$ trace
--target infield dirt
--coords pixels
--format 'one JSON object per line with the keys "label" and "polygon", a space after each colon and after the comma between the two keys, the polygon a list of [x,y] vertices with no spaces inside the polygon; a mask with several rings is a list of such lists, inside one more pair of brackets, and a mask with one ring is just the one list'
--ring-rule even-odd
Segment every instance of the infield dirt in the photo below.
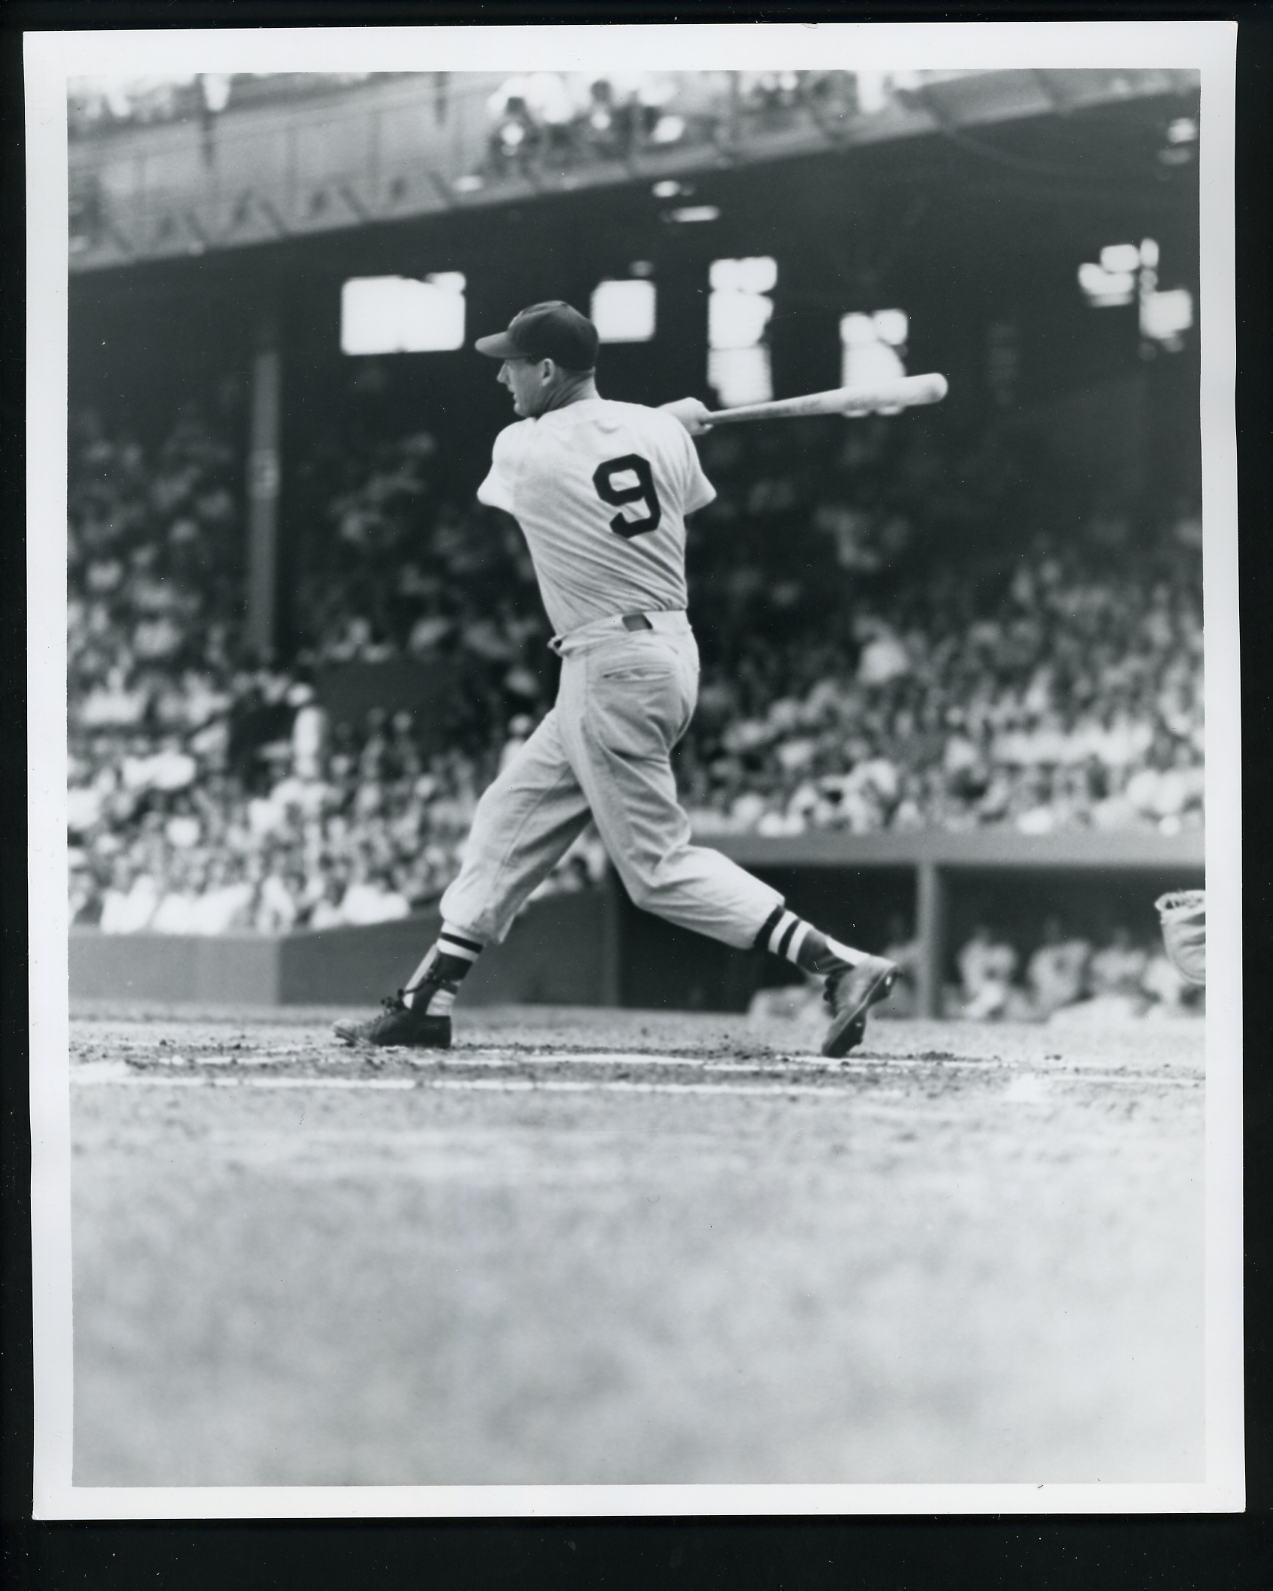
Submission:
{"label": "infield dirt", "polygon": [[480,1009],[466,1013],[458,1047],[442,1056],[366,1055],[330,1045],[325,1013],[158,1013],[82,1012],[73,1025],[72,1082],[76,1484],[83,1486],[240,1486],[893,1481],[1182,1481],[1202,1476],[1202,1023],[1144,1023],[1111,1030],[873,1021],[863,1050],[841,1064],[816,1059],[817,1025],[658,1013]]}

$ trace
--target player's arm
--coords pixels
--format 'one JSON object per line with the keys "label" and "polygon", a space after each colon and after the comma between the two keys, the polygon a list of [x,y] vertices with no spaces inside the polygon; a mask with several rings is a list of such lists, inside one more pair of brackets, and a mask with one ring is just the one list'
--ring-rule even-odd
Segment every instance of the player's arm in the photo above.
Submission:
{"label": "player's arm", "polygon": [[510,513],[514,512],[513,484],[516,472],[517,440],[518,424],[507,427],[497,435],[493,448],[490,469],[478,488],[476,496],[481,503]]}
{"label": "player's arm", "polygon": [[658,406],[662,411],[669,413],[679,420],[691,436],[700,436],[712,428],[712,414],[701,401],[693,397],[687,397]]}
{"label": "player's arm", "polygon": [[678,466],[680,500],[684,514],[690,514],[706,506],[717,497],[716,490],[704,471],[697,450],[686,431],[678,428],[670,428],[674,452],[680,455]]}

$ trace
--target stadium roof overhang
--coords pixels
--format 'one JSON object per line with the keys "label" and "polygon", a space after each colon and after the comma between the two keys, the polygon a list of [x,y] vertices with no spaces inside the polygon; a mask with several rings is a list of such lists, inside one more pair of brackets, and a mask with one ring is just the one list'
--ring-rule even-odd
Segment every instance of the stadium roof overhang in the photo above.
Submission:
{"label": "stadium roof overhang", "polygon": [[[769,163],[920,141],[951,142],[980,129],[1001,139],[1013,125],[1074,124],[1103,109],[1183,106],[1197,99],[1197,77],[1194,73],[1156,69],[1009,70],[912,74],[873,115],[821,116],[815,106],[777,126],[735,115],[719,119],[699,141],[625,149],[623,157],[561,164],[547,157],[502,170],[477,169],[486,124],[472,124],[466,152],[453,136],[437,159],[423,160],[414,146],[398,160],[387,157],[372,134],[419,89],[401,80],[369,90],[351,90],[344,104],[341,138],[329,140],[332,156],[313,156],[307,170],[299,169],[294,151],[304,145],[304,111],[274,110],[240,129],[244,148],[256,156],[236,178],[232,162],[190,158],[197,128],[160,126],[79,142],[72,148],[73,272],[187,258],[393,223],[627,186],[738,172]],[[185,173],[179,181],[147,181],[147,166]],[[273,139],[284,154],[272,171],[262,141]],[[236,132],[229,115],[217,131],[227,149]],[[367,140],[350,136],[359,116],[366,118]],[[350,147],[365,151],[351,161]]]}

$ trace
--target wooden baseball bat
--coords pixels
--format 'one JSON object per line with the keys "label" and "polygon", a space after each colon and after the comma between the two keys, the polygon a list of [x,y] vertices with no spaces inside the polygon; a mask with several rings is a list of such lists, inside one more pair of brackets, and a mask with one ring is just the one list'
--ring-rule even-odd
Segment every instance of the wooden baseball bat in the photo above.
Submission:
{"label": "wooden baseball bat", "polygon": [[783,419],[822,415],[856,415],[937,403],[947,396],[948,385],[944,375],[934,372],[897,378],[867,386],[847,386],[816,393],[713,411],[708,418],[710,425],[758,420]]}

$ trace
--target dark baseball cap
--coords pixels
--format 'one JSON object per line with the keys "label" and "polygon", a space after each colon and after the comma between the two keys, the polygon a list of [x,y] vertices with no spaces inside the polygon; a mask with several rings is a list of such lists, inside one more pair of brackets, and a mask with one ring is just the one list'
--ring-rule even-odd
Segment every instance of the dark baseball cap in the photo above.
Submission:
{"label": "dark baseball cap", "polygon": [[515,315],[506,331],[477,339],[475,345],[478,352],[499,360],[525,358],[534,360],[551,358],[564,368],[576,371],[589,371],[595,367],[599,342],[597,330],[589,319],[564,301],[548,301],[530,306]]}

